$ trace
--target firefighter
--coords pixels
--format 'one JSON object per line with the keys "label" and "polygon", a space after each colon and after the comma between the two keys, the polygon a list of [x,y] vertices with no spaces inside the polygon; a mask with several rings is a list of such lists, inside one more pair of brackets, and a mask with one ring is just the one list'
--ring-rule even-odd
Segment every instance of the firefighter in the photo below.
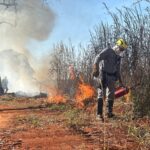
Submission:
{"label": "firefighter", "polygon": [[115,86],[115,82],[118,81],[119,81],[120,86],[123,86],[120,73],[120,69],[121,55],[127,47],[127,44],[124,39],[120,38],[121,39],[118,39],[114,47],[112,49],[110,46],[101,51],[95,58],[93,68],[93,76],[97,81],[98,85],[97,90],[98,96],[97,113],[97,117],[102,120],[104,120],[103,115],[103,101],[106,97],[107,103],[107,117],[110,118],[114,117],[113,110],[114,98]]}
{"label": "firefighter", "polygon": [[3,95],[4,93],[3,86],[2,88],[1,76],[0,77],[0,95]]}
{"label": "firefighter", "polygon": [[6,76],[2,79],[2,86],[4,93],[7,93],[8,89],[8,80]]}

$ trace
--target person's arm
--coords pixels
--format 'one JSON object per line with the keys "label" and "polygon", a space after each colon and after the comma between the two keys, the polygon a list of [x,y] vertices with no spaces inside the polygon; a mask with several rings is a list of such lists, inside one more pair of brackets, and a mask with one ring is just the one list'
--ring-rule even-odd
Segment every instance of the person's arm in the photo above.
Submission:
{"label": "person's arm", "polygon": [[96,56],[94,61],[94,65],[98,65],[101,60],[105,60],[107,55],[107,49],[103,50]]}
{"label": "person's arm", "polygon": [[105,60],[107,55],[107,51],[105,50],[104,50],[100,52],[95,58],[93,66],[93,73],[92,73],[94,77],[97,77],[99,74],[99,63],[101,60]]}

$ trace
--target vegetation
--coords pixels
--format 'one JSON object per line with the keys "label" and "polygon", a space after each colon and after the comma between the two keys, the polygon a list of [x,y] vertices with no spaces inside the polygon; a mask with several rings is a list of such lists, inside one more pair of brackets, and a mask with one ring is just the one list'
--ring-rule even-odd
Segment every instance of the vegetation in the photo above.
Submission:
{"label": "vegetation", "polygon": [[67,126],[72,128],[76,130],[81,130],[81,128],[82,128],[89,125],[90,123],[90,119],[86,112],[82,110],[75,108],[73,109],[71,109],[65,112],[66,124]]}
{"label": "vegetation", "polygon": [[[69,47],[62,42],[57,44],[54,48],[50,64],[51,64],[50,69],[50,74],[51,78],[57,79],[57,86],[65,92],[69,93],[73,86],[75,87],[77,83],[79,78],[79,74],[81,74],[84,81],[92,85],[94,84],[91,77],[93,59],[97,53],[103,49],[108,46],[113,46],[118,38],[120,37],[124,38],[127,42],[129,46],[127,51],[126,51],[122,60],[122,66],[121,71],[123,80],[125,85],[131,87],[135,86],[132,89],[133,96],[132,94],[134,105],[134,115],[138,115],[142,116],[146,115],[150,115],[149,91],[150,89],[150,44],[150,29],[149,31],[150,23],[149,19],[150,11],[149,4],[142,12],[140,2],[137,3],[133,4],[134,8],[130,8],[124,7],[113,12],[110,11],[106,4],[104,4],[108,12],[112,19],[112,23],[108,24],[108,23],[101,22],[94,30],[90,32],[91,36],[91,41],[86,48],[79,46],[78,50],[75,54],[75,48],[70,43]],[[72,81],[69,79],[68,70],[70,64],[73,64],[75,70],[76,76],[76,80]],[[140,84],[137,86],[135,85]]]}
{"label": "vegetation", "polygon": [[32,128],[38,128],[46,126],[44,125],[49,125],[54,123],[57,122],[56,118],[44,116],[41,116],[37,114],[28,114],[30,115],[23,116],[19,115],[21,116],[16,116],[15,119],[15,124],[18,125],[27,125]]}
{"label": "vegetation", "polygon": [[128,129],[128,134],[132,136],[136,139],[136,142],[137,140],[140,146],[141,144],[143,148],[146,148],[146,146],[150,146],[150,131],[146,128],[139,126],[135,126],[137,125],[133,124],[129,126]]}
{"label": "vegetation", "polygon": [[71,109],[71,105],[67,104],[53,104],[49,106],[49,110],[56,111],[63,111],[70,110]]}

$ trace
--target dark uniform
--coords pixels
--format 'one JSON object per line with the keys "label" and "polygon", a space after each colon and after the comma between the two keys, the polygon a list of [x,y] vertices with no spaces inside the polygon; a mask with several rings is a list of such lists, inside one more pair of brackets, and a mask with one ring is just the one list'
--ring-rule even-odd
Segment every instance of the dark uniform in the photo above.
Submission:
{"label": "dark uniform", "polygon": [[115,87],[115,83],[120,77],[120,63],[121,57],[118,55],[116,53],[112,48],[107,48],[103,50],[96,56],[94,63],[99,69],[99,75],[94,79],[97,81],[98,85],[98,102],[97,115],[102,115],[103,113],[103,97],[105,97],[107,101],[108,111],[108,116],[113,117],[110,115],[114,115],[112,114],[113,110],[114,98]]}

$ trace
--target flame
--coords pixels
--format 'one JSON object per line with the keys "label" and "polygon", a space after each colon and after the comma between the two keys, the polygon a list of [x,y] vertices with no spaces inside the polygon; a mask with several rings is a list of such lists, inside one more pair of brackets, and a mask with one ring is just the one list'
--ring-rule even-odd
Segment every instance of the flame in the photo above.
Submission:
{"label": "flame", "polygon": [[95,93],[94,88],[89,85],[85,83],[79,83],[79,85],[77,89],[76,95],[75,96],[76,102],[79,107],[84,107],[84,101],[86,101],[88,99],[93,97]]}
{"label": "flame", "polygon": [[[95,91],[93,87],[88,84],[85,83],[84,80],[83,74],[80,71],[78,78],[78,87],[76,88],[76,92],[74,98],[76,100],[75,103],[76,103],[78,107],[83,108],[84,106],[84,102],[88,100],[90,100],[90,98],[91,98],[95,95]],[[55,88],[51,89],[49,87],[49,91],[48,94],[49,92],[48,102],[53,103],[59,104],[60,103],[66,103],[68,99],[68,96],[64,95],[61,91]],[[71,65],[69,69],[70,73],[70,79],[76,80],[74,79],[76,79],[74,75],[75,75],[73,71],[74,69],[72,65]],[[71,76],[72,75],[74,76]]]}
{"label": "flame", "polygon": [[48,101],[50,103],[56,103],[57,104],[62,103],[66,103],[67,101],[67,96],[63,94],[62,93],[62,92],[56,89],[53,89],[52,91],[52,88],[49,92]]}
{"label": "flame", "polygon": [[130,88],[128,94],[124,96],[125,98],[126,103],[127,102],[131,101],[132,97],[131,98],[132,94],[131,96],[131,91]]}
{"label": "flame", "polygon": [[51,103],[55,103],[57,104],[62,103],[66,103],[67,99],[65,96],[61,95],[57,95],[49,97],[49,102]]}

